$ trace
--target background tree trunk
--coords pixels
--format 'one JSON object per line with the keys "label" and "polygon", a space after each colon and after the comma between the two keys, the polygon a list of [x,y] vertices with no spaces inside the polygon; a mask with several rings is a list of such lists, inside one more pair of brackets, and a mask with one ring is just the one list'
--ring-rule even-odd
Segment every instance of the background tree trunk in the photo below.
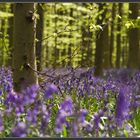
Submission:
{"label": "background tree trunk", "polygon": [[[139,36],[140,38],[139,33],[139,29],[137,28],[133,28],[129,29],[128,35],[129,41],[129,54],[128,63],[128,67],[133,68],[139,68]],[[138,3],[130,3],[129,5],[129,9],[131,12],[129,15],[130,20],[132,20],[137,19],[137,18],[139,15],[139,9],[140,7]]]}
{"label": "background tree trunk", "polygon": [[[9,17],[8,22],[8,29],[9,41],[9,45],[8,49],[9,47],[9,52],[8,65],[11,66],[12,62],[12,58],[13,44],[13,26],[14,22],[13,24],[14,20],[14,17]],[[10,5],[10,12],[13,13],[13,5],[14,4]]]}
{"label": "background tree trunk", "polygon": [[14,41],[13,64],[13,73],[14,87],[16,91],[20,91],[28,86],[32,85],[33,84],[37,84],[37,75],[29,66],[36,70],[36,59],[35,54],[36,54],[35,50],[35,46],[36,26],[36,21],[34,16],[35,8],[35,4],[31,3],[18,3],[14,5],[14,36],[13,43]]}
{"label": "background tree trunk", "polygon": [[[57,34],[58,28],[57,30],[58,26],[57,28],[58,24],[57,26],[58,17],[55,17],[54,20],[54,33],[56,33],[56,36],[54,36],[54,60],[53,67],[56,68],[59,64],[57,62],[59,58],[59,49],[57,48],[58,42]],[[57,15],[57,5],[55,2],[54,9],[54,14]]]}
{"label": "background tree trunk", "polygon": [[[72,62],[71,54],[72,52],[72,40],[71,42],[72,36],[72,32],[70,30],[69,35],[70,42],[68,48],[68,66],[71,66]],[[70,17],[73,17],[73,10],[74,9],[70,8],[70,14],[69,12]],[[73,23],[71,19],[69,22],[70,29],[71,28],[72,30],[72,23]]]}
{"label": "background tree trunk", "polygon": [[4,29],[5,25],[5,20],[3,18],[1,21],[1,29],[0,30],[2,34],[1,37],[1,47],[0,60],[1,64],[0,62],[0,66],[4,65],[4,56],[5,48],[4,50],[5,45],[4,40],[5,33]]}
{"label": "background tree trunk", "polygon": [[36,50],[37,64],[37,70],[40,71],[42,70],[42,62],[43,48],[42,41],[41,41],[43,37],[44,25],[44,14],[43,7],[42,9],[43,4],[39,4],[41,3],[37,4],[37,12],[39,16],[39,19],[37,21],[36,36],[37,40],[38,40],[36,46]]}
{"label": "background tree trunk", "polygon": [[[101,30],[97,32],[96,37],[96,43],[95,58],[95,68],[96,66],[95,72],[95,76],[97,76],[102,75],[103,65],[103,64],[105,60],[103,62],[104,56],[104,50],[107,44],[106,45],[104,41],[106,41],[107,43],[106,37],[108,36],[104,35],[109,31],[106,30],[109,30],[105,27],[103,27],[103,31]],[[99,17],[98,16],[97,22],[96,24],[101,26],[101,25],[103,26],[102,24],[104,19],[105,19],[106,11],[107,10],[103,11]],[[103,9],[103,7],[107,4],[104,4],[100,3],[99,6],[99,11],[100,13]],[[109,26],[107,25],[103,25],[105,26]]]}
{"label": "background tree trunk", "polygon": [[113,66],[113,56],[114,46],[115,48],[114,43],[114,38],[115,24],[116,10],[116,5],[114,2],[112,5],[112,16],[111,27],[110,31],[111,29],[110,33],[111,31],[110,40],[110,64],[112,68]]}
{"label": "background tree trunk", "polygon": [[107,22],[103,30],[103,31],[102,35],[103,33],[103,41],[102,39],[104,49],[103,54],[103,61],[104,59],[103,63],[103,67],[104,69],[108,69],[110,66],[110,52],[109,39],[109,26]]}
{"label": "background tree trunk", "polygon": [[[117,44],[116,57],[116,67],[119,68],[120,68],[120,64],[121,54],[121,18],[119,18],[118,16],[118,20],[117,24],[118,22],[117,29]],[[124,4],[120,3],[118,5],[118,13],[120,17],[122,17],[122,9],[123,11],[122,7],[123,9],[123,5]]]}

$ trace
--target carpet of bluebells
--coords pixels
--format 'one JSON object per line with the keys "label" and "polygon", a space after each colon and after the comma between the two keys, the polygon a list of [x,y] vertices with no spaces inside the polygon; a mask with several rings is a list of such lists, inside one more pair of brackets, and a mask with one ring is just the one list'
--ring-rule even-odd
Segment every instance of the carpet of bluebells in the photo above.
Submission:
{"label": "carpet of bluebells", "polygon": [[87,70],[69,68],[64,70],[62,69],[60,73],[52,69],[46,69],[44,73],[47,73],[51,75],[50,77],[46,76],[40,77],[40,81],[39,85],[33,85],[25,89],[20,93],[16,93],[13,89],[12,73],[10,68],[1,67],[0,70],[0,137],[135,137],[139,137],[140,133],[140,72],[136,70],[127,69],[123,68],[119,69],[112,69],[105,71],[102,77],[93,77],[95,68],[91,68]]}

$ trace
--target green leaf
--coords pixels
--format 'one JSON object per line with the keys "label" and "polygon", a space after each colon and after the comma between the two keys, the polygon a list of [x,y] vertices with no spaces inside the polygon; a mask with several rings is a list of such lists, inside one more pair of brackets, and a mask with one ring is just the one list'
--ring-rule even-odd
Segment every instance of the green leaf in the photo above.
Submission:
{"label": "green leaf", "polygon": [[119,15],[117,15],[117,18],[121,19],[122,17]]}
{"label": "green leaf", "polygon": [[96,28],[102,30],[103,32],[103,30],[102,26],[98,25],[97,24]]}
{"label": "green leaf", "polygon": [[63,135],[62,133],[63,137],[67,137],[68,136],[66,127],[64,125],[63,128]]}
{"label": "green leaf", "polygon": [[13,17],[13,14],[11,13],[0,11],[0,18],[6,18]]}
{"label": "green leaf", "polygon": [[133,28],[134,27],[134,23],[131,21],[127,21],[125,25],[128,30],[131,26]]}
{"label": "green leaf", "polygon": [[124,129],[124,135],[128,138],[129,135],[128,134],[127,130]]}

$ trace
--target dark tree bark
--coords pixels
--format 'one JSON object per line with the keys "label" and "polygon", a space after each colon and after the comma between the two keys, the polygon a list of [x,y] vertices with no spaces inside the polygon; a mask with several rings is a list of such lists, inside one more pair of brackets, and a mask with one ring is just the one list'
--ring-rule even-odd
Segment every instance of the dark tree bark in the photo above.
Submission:
{"label": "dark tree bark", "polygon": [[106,24],[103,31],[103,40],[102,40],[104,44],[103,47],[104,47],[103,50],[104,48],[103,53],[103,68],[106,69],[110,68],[110,52],[109,39],[109,26],[106,20]]}
{"label": "dark tree bark", "polygon": [[[121,18],[118,18],[118,20],[117,24],[118,22],[117,27],[117,33],[118,31],[117,36],[117,45],[116,58],[116,67],[119,68],[120,68],[120,64],[121,54],[121,20],[122,22]],[[118,6],[118,13],[122,18],[123,4],[124,3],[119,3]]]}
{"label": "dark tree bark", "polygon": [[[12,58],[13,44],[13,27],[14,21],[14,17],[9,17],[8,22],[8,29],[9,41],[9,45],[8,49],[9,47],[9,52],[8,65],[11,66],[12,64]],[[13,4],[11,4],[10,7],[10,12],[13,13]]]}
{"label": "dark tree bark", "polygon": [[[139,37],[140,39],[139,33],[140,33],[139,29],[134,27],[134,28],[129,29],[128,35],[129,41],[129,54],[128,63],[128,67],[133,68],[140,68],[139,61],[139,57],[140,59],[139,54],[140,54],[139,51],[139,40],[140,42]],[[140,15],[139,12],[140,5],[137,3],[130,3],[129,5],[129,9],[131,12],[129,15],[130,20],[133,20],[138,19],[136,18]]]}
{"label": "dark tree bark", "polygon": [[86,59],[87,61],[87,65],[88,67],[92,67],[93,65],[93,56],[92,51],[93,53],[92,42],[92,34],[93,36],[92,31],[91,33],[89,26],[88,28],[88,39],[87,48],[88,46],[87,51]]}
{"label": "dark tree bark", "polygon": [[[65,56],[63,58],[66,56],[66,49],[64,48],[61,53],[61,56]],[[64,67],[66,66],[66,61],[64,60],[66,59],[62,59],[61,63],[63,68]]]}
{"label": "dark tree bark", "polygon": [[[57,26],[58,22],[57,24],[58,20],[58,19],[59,18],[55,17],[54,22],[54,31],[56,34],[55,38],[54,39],[54,60],[53,67],[56,68],[59,64],[57,62],[59,59],[59,49],[57,48],[58,42],[57,33],[58,29],[57,31],[58,26],[57,28],[58,24]],[[57,5],[55,2],[54,9],[54,14],[57,15],[58,14],[57,11]]]}
{"label": "dark tree bark", "polygon": [[82,37],[81,50],[82,55],[81,60],[81,67],[85,67],[86,65],[86,57],[87,53],[86,55],[87,49],[87,44],[85,43],[87,43],[85,39],[87,35],[86,36],[87,32],[86,29],[85,24],[81,27],[82,33]]}
{"label": "dark tree bark", "polygon": [[1,37],[1,51],[0,55],[1,53],[0,58],[0,66],[4,65],[4,49],[5,43],[4,42],[5,30],[4,31],[5,24],[5,20],[3,18],[1,21],[1,29],[0,29],[2,34]]}
{"label": "dark tree bark", "polygon": [[[89,25],[90,15],[87,20],[88,21],[84,21],[82,24],[81,29],[82,35],[81,50],[82,55],[81,62],[81,66],[84,67],[88,67],[93,66],[92,61],[93,63],[92,57],[93,59],[92,50],[93,52],[92,47],[92,31],[91,33]],[[84,12],[82,14],[83,17],[87,16],[87,14],[88,13]],[[87,7],[87,4],[85,3],[83,3],[82,6]]]}
{"label": "dark tree bark", "polygon": [[[5,65],[5,55],[4,57],[5,53],[5,46],[6,48],[5,43],[5,38],[6,30],[5,32],[6,28],[5,29],[6,22],[4,21],[6,21],[3,17],[1,20],[1,24],[0,31],[1,33],[0,38],[1,44],[0,49],[1,47],[0,54],[0,66]],[[1,8],[2,11],[5,11],[6,7],[6,6],[4,3]]]}
{"label": "dark tree bark", "polygon": [[13,43],[14,41],[13,47],[14,45],[13,60],[13,73],[14,87],[15,91],[16,91],[20,92],[21,90],[26,88],[28,86],[38,83],[37,76],[36,72],[35,72],[31,69],[35,69],[36,70],[36,59],[35,54],[36,54],[35,50],[35,46],[36,28],[36,22],[34,14],[35,10],[35,4],[31,3],[18,3],[14,4],[14,36]]}
{"label": "dark tree bark", "polygon": [[112,16],[111,29],[110,42],[110,64],[112,68],[113,66],[113,57],[112,54],[113,56],[114,46],[114,35],[115,27],[115,23],[116,9],[116,5],[114,2],[112,5]]}
{"label": "dark tree bark", "polygon": [[36,36],[37,40],[38,40],[36,46],[36,50],[37,64],[37,70],[40,71],[42,70],[42,62],[43,48],[42,42],[44,27],[44,14],[43,7],[42,9],[43,4],[39,4],[41,3],[37,4],[37,12],[39,16],[39,19],[37,21]]}
{"label": "dark tree bark", "polygon": [[[71,66],[72,62],[71,54],[72,50],[72,44],[71,40],[72,36],[72,32],[70,30],[69,37],[70,41],[68,49],[68,66]],[[70,17],[73,17],[73,8],[70,8],[70,15],[69,13]],[[73,22],[72,21],[71,19],[69,22],[69,26],[71,27]]]}
{"label": "dark tree bark", "polygon": [[[109,63],[108,65],[109,59],[109,54],[108,50],[109,52],[108,32],[108,27],[107,22],[105,25],[102,25],[103,23],[103,22],[105,19],[105,17],[107,10],[105,10],[101,13],[100,17],[101,15],[101,18],[98,17],[97,19],[97,23],[96,24],[101,26],[101,24],[103,28],[103,31],[101,30],[96,33],[96,43],[95,58],[95,68],[96,66],[95,72],[95,76],[99,76],[103,74],[102,73],[103,67],[108,68],[109,66],[108,67]],[[107,4],[99,3],[99,4],[99,12],[103,10],[103,7]]]}

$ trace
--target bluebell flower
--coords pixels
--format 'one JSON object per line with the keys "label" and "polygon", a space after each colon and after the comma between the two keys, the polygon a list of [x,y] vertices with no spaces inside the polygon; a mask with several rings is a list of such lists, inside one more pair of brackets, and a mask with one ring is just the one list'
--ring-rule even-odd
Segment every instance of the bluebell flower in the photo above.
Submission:
{"label": "bluebell flower", "polygon": [[65,101],[60,104],[60,106],[57,116],[56,121],[56,125],[55,129],[56,133],[60,133],[63,129],[63,125],[65,125],[67,128],[69,125],[69,124],[66,119],[66,117],[71,116],[73,113],[73,103],[71,98],[70,97],[66,97]]}
{"label": "bluebell flower", "polygon": [[78,128],[77,123],[73,123],[73,127],[72,125],[73,129],[71,130],[73,130],[71,135],[73,136],[71,137],[78,137]]}
{"label": "bluebell flower", "polygon": [[15,103],[18,97],[16,92],[9,92],[11,93],[7,94],[5,101],[5,105],[9,105],[9,103]]}
{"label": "bluebell flower", "polygon": [[0,90],[0,95],[2,95],[2,93],[3,93],[1,89]]}
{"label": "bluebell flower", "polygon": [[50,118],[50,116],[47,110],[45,105],[42,105],[41,108],[42,108],[41,115],[41,128],[40,128],[42,133],[44,134]]}
{"label": "bluebell flower", "polygon": [[86,109],[81,109],[79,113],[78,122],[78,123],[82,123],[80,124],[84,125],[86,117],[86,116],[88,112]]}
{"label": "bluebell flower", "polygon": [[129,101],[128,95],[130,91],[129,90],[127,86],[125,86],[121,88],[119,93],[117,101],[116,114],[116,120],[119,127],[122,127],[123,123],[126,118],[128,114],[130,102]]}
{"label": "bluebell flower", "polygon": [[30,123],[36,126],[37,124],[37,116],[39,112],[38,111],[35,107],[34,109],[29,109],[27,112],[26,120]]}
{"label": "bluebell flower", "polygon": [[57,87],[58,86],[53,85],[55,84],[51,84],[47,86],[47,90],[45,90],[45,94],[44,92],[45,96],[46,100],[47,99],[51,97],[52,97],[53,92],[54,93],[57,93],[59,91]]}
{"label": "bluebell flower", "polygon": [[27,87],[28,88],[23,91],[22,92],[23,96],[24,94],[23,100],[23,104],[26,105],[34,103],[36,99],[38,90],[40,88],[36,85],[31,85],[33,86]]}
{"label": "bluebell flower", "polygon": [[12,137],[26,137],[27,129],[27,127],[25,123],[23,122],[18,122],[14,128],[12,130]]}

